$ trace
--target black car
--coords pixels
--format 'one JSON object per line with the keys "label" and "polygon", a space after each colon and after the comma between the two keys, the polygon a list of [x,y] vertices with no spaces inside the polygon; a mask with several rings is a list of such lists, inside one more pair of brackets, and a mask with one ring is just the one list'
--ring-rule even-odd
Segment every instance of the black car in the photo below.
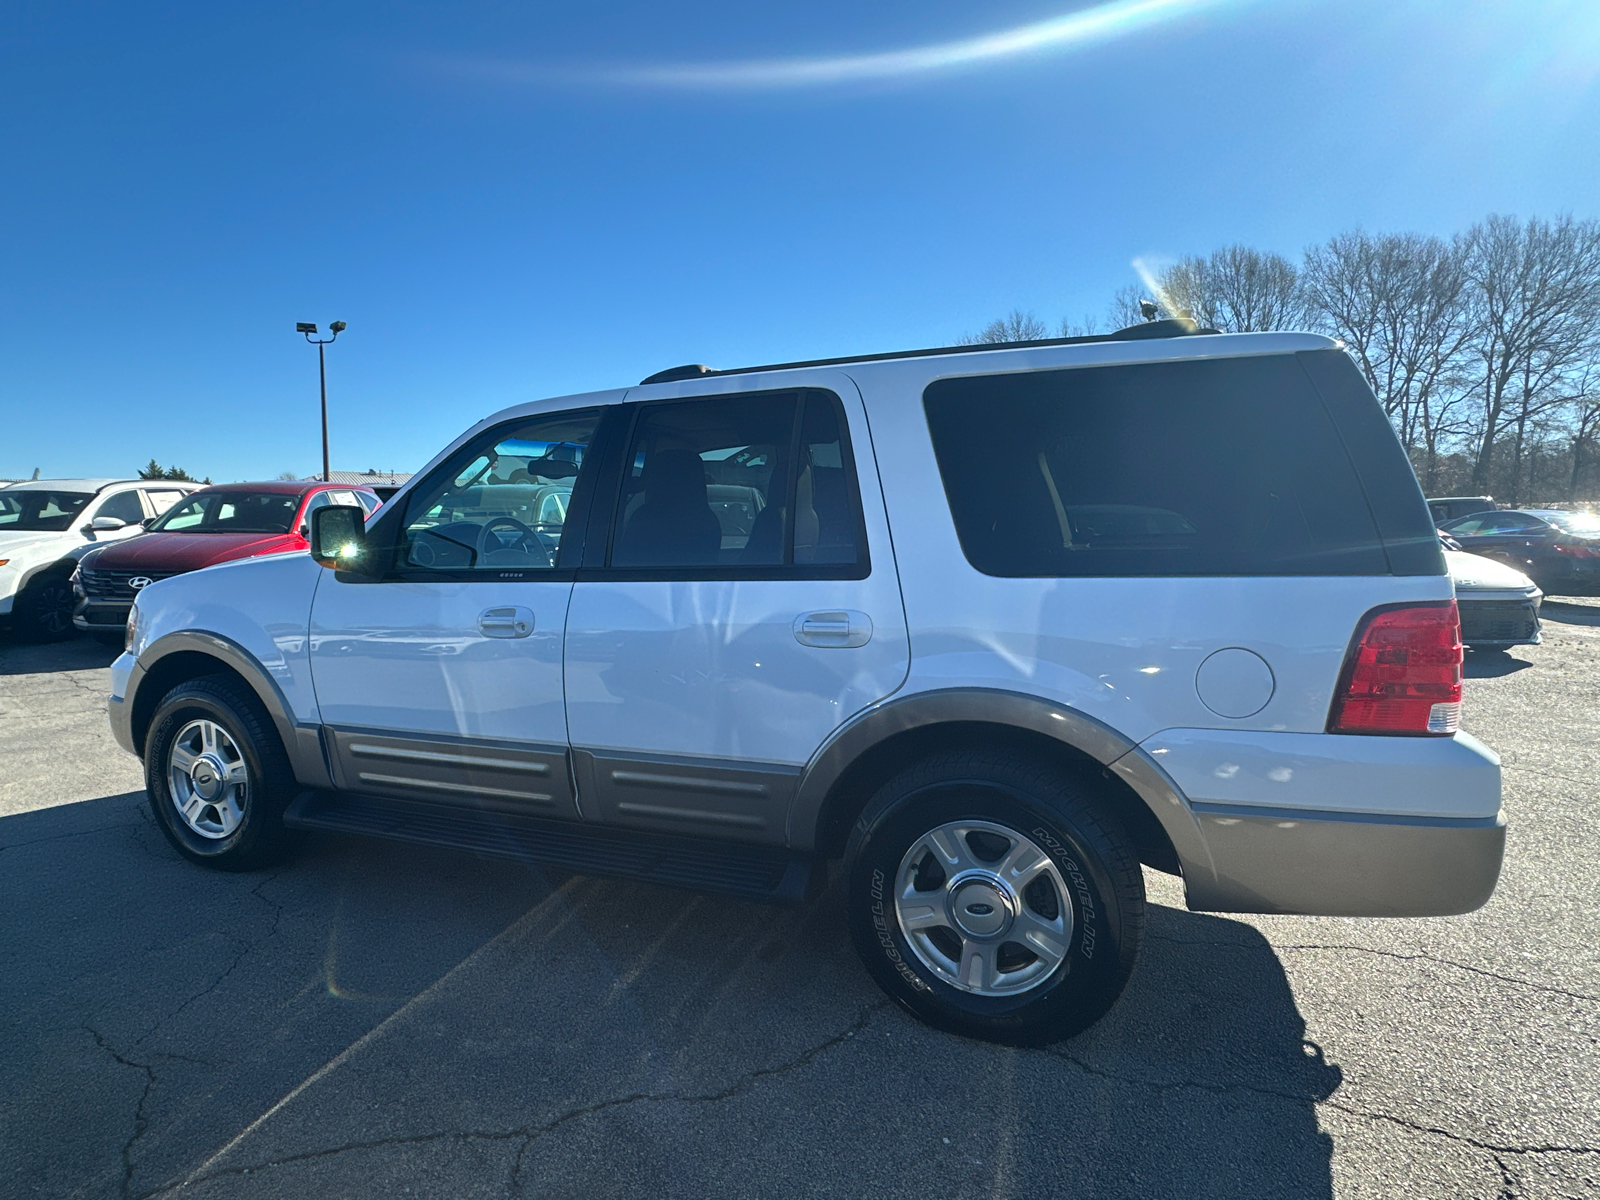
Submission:
{"label": "black car", "polygon": [[1466,551],[1500,561],[1530,576],[1546,594],[1585,595],[1600,594],[1600,517],[1587,513],[1543,509],[1486,511],[1452,521],[1440,527]]}

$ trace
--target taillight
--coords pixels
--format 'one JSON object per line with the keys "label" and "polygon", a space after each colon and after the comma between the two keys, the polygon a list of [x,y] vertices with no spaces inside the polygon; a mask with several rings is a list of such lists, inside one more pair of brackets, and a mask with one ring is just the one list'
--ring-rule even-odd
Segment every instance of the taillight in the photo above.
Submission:
{"label": "taillight", "polygon": [[1600,553],[1587,544],[1577,543],[1566,543],[1556,542],[1552,547],[1557,553],[1576,558],[1593,558],[1600,557]]}
{"label": "taillight", "polygon": [[1462,688],[1463,651],[1456,601],[1381,608],[1366,614],[1344,665],[1328,725],[1329,732],[1358,734],[1451,735],[1459,728]]}

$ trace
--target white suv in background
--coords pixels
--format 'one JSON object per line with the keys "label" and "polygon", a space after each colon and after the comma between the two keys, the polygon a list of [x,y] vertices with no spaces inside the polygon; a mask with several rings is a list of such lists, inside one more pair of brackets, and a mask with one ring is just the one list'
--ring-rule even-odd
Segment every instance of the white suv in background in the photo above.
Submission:
{"label": "white suv in background", "polygon": [[1464,913],[1486,902],[1498,879],[1505,838],[1498,759],[1459,728],[1462,652],[1451,582],[1416,478],[1372,394],[1341,348],[1312,334],[1209,335],[1172,321],[1098,337],[1003,348],[945,349],[725,371],[676,367],[633,388],[520,404],[469,429],[364,525],[360,509],[331,507],[313,517],[312,554],[236,562],[154,583],[138,595],[127,652],[114,664],[110,719],[120,744],[143,757],[152,811],[177,851],[203,865],[250,868],[281,854],[299,829],[343,830],[497,854],[571,870],[772,899],[804,897],[840,858],[848,924],[865,966],[891,997],[928,1022],[974,1036],[1027,1044],[1067,1037],[1099,1018],[1125,987],[1146,921],[1142,864],[1181,876],[1194,910],[1382,917]]}
{"label": "white suv in background", "polygon": [[95,545],[140,533],[144,522],[161,514],[183,496],[201,486],[195,483],[98,479],[31,480],[0,488],[0,615],[9,614],[16,633],[35,640],[57,640],[72,636],[74,599],[70,579],[78,559]]}

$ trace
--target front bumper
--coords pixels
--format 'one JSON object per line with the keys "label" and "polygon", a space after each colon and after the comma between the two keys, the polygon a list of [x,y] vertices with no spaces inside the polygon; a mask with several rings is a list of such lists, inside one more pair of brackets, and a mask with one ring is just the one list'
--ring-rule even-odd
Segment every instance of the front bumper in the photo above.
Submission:
{"label": "front bumper", "polygon": [[1496,648],[1517,645],[1538,645],[1542,640],[1539,613],[1542,593],[1533,588],[1523,591],[1457,588],[1457,599],[1463,642],[1474,649]]}
{"label": "front bumper", "polygon": [[132,727],[132,699],[134,691],[134,677],[143,673],[134,655],[125,651],[110,666],[111,692],[108,698],[108,715],[114,738],[121,747],[132,755],[141,756],[135,744]]}
{"label": "front bumper", "polygon": [[110,632],[124,629],[132,603],[121,601],[100,601],[79,596],[74,610],[73,623],[80,631],[95,632]]}
{"label": "front bumper", "polygon": [[1189,907],[1201,911],[1346,916],[1441,916],[1470,912],[1487,902],[1499,879],[1507,824],[1501,808],[1499,758],[1468,734],[1447,738],[1371,737],[1324,734],[1256,733],[1215,730],[1167,730],[1142,746],[1186,796],[1204,846],[1182,862]]}

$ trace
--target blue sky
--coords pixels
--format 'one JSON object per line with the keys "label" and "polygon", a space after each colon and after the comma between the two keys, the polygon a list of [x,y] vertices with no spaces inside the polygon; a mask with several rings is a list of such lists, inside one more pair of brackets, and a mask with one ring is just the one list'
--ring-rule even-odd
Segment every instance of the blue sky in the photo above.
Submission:
{"label": "blue sky", "polygon": [[315,353],[292,333],[295,320],[350,322],[328,357],[334,467],[413,469],[478,417],[526,398],[625,384],[686,360],[723,366],[944,343],[1018,305],[1049,321],[1101,312],[1137,257],[1180,256],[1238,240],[1289,253],[1351,226],[1450,233],[1489,213],[1600,215],[1600,3],[1584,0],[1121,0],[1083,41],[1059,21],[1097,5],[1069,0],[746,3],[519,5],[497,4],[13,5],[0,36],[0,476],[128,475],[152,456],[223,481],[319,469]]}

